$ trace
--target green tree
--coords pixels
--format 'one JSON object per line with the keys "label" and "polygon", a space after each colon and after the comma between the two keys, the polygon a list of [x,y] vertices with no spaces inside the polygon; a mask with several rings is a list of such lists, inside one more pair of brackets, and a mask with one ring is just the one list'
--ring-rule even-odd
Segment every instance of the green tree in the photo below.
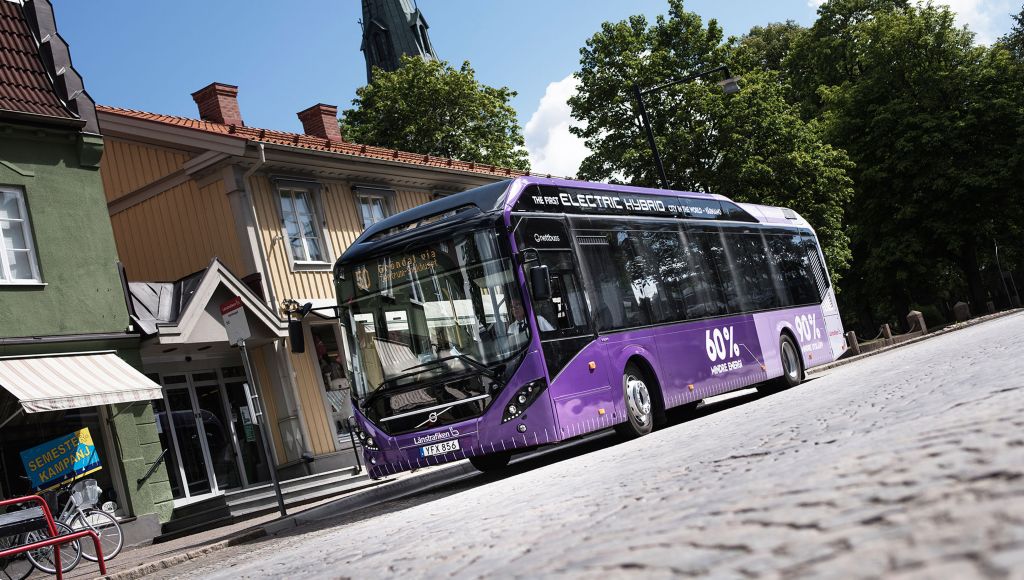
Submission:
{"label": "green tree", "polygon": [[792,20],[784,23],[773,23],[763,26],[754,26],[745,36],[729,38],[729,42],[732,47],[730,59],[730,69],[736,73],[744,73],[755,70],[775,71],[781,73],[783,80],[788,76],[789,56],[800,37],[809,31]]}
{"label": "green tree", "polygon": [[[991,259],[992,235],[1011,226],[1016,209],[1006,206],[1012,195],[1014,175],[1020,176],[1020,153],[1013,150],[1020,141],[1020,81],[1013,75],[1007,51],[975,46],[971,32],[957,27],[949,8],[928,4],[907,9],[880,8],[867,17],[854,20],[836,34],[845,39],[843,56],[820,72],[817,90],[828,141],[846,150],[855,164],[856,195],[848,213],[854,258],[855,299],[867,317],[905,313],[913,305],[969,298],[978,313],[991,296],[983,281],[983,271]],[[835,39],[826,37],[821,47],[805,46],[812,52],[828,51]]]}
{"label": "green tree", "polygon": [[467,61],[457,70],[446,62],[403,56],[401,67],[391,73],[375,69],[371,83],[357,90],[357,96],[353,101],[354,108],[344,111],[340,127],[345,138],[356,142],[443,157],[458,159],[528,171],[529,164],[522,134],[515,111],[508,102],[518,93],[506,87],[496,88],[479,83]]}
{"label": "green tree", "polygon": [[858,78],[860,71],[856,55],[860,47],[854,35],[859,26],[881,14],[900,13],[909,9],[909,0],[830,0],[819,6],[817,19],[807,32],[796,37],[789,48],[784,66],[790,76],[795,97],[800,104],[805,118],[811,118],[820,114],[822,106],[820,88],[824,86],[838,86]]}
{"label": "green tree", "polygon": [[1001,38],[1000,42],[1013,54],[1016,59],[1024,61],[1024,5],[1018,14],[1012,16],[1015,22],[1011,31]]}
{"label": "green tree", "polygon": [[744,76],[744,86],[724,108],[720,128],[720,149],[723,154],[715,176],[716,189],[736,200],[791,208],[797,211],[814,226],[834,280],[838,281],[848,267],[851,256],[849,235],[844,225],[844,209],[853,197],[853,182],[848,173],[855,168],[845,152],[822,141],[815,124],[802,121],[797,107],[785,99],[790,87],[779,81],[780,72],[754,70]]}
{"label": "green tree", "polygon": [[[664,161],[670,188],[720,193],[740,201],[787,206],[805,216],[817,230],[832,272],[838,277],[849,260],[848,239],[843,227],[843,207],[851,195],[850,163],[843,151],[823,144],[814,126],[801,120],[796,108],[785,100],[788,87],[779,73],[753,70],[744,77],[741,93],[726,96],[712,79],[676,85],[645,96],[654,134]],[[582,163],[579,176],[590,180],[623,179],[634,184],[653,186],[658,184],[654,163],[630,93],[631,84],[647,87],[736,60],[714,19],[704,25],[699,16],[685,10],[681,0],[670,0],[668,16],[659,16],[652,26],[640,15],[618,23],[605,23],[581,51],[578,94],[568,101],[574,118],[585,123],[571,129],[585,140],[592,152]],[[743,55],[753,67],[766,58],[749,49]],[[774,50],[760,52],[776,62],[782,57]],[[783,37],[795,31],[791,28],[776,36]]]}

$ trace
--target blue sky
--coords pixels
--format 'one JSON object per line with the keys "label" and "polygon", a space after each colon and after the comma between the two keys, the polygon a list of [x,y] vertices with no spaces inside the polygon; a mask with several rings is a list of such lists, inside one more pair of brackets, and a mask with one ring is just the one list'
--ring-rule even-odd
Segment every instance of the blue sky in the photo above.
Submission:
{"label": "blue sky", "polygon": [[[247,125],[300,132],[296,113],[319,101],[348,108],[357,88],[365,83],[365,65],[360,48],[359,0],[304,0],[298,3],[263,0],[53,0],[59,31],[71,46],[74,65],[84,78],[87,90],[98,103],[173,115],[198,116],[190,93],[214,81],[238,85],[240,110]],[[578,67],[579,49],[605,20],[618,21],[638,12],[652,18],[666,9],[666,0],[418,0],[429,24],[431,39],[439,56],[455,64],[470,60],[481,82],[512,87],[520,95],[513,101],[524,127],[535,169],[567,176],[585,150],[567,134],[568,120],[563,100],[573,91],[570,76]],[[716,17],[728,34],[742,35],[754,25],[791,19],[808,26],[814,19],[816,0],[690,0],[685,7],[707,19]],[[1009,0],[947,0],[983,41],[990,41],[1010,28],[1009,14],[1021,8]]]}

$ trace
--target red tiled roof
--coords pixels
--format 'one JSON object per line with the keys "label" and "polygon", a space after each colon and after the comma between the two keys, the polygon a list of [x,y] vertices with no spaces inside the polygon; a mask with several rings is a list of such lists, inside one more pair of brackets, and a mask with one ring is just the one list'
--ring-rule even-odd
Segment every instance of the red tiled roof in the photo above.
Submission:
{"label": "red tiled roof", "polygon": [[38,52],[38,48],[19,4],[0,0],[0,110],[4,110],[55,117],[75,119],[76,117],[70,113],[55,93]]}
{"label": "red tiled roof", "polygon": [[97,111],[132,118],[145,120],[270,144],[284,145],[313,150],[401,162],[416,165],[460,170],[502,177],[516,177],[530,174],[527,172],[494,166],[396,150],[341,141],[332,141],[324,138],[301,134],[242,126],[228,125],[207,121],[175,116],[158,114],[101,105],[97,105]]}

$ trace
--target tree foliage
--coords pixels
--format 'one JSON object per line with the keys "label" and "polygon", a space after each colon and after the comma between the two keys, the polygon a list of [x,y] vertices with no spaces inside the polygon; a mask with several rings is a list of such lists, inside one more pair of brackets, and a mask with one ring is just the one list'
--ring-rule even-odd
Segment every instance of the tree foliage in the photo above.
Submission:
{"label": "tree foliage", "polygon": [[1024,61],[1024,6],[1022,6],[1020,12],[1012,17],[1015,23],[1011,31],[1000,39],[1001,44],[1019,61]]}
{"label": "tree foliage", "polygon": [[354,108],[344,111],[341,126],[344,138],[360,143],[529,171],[529,164],[515,110],[508,102],[518,93],[506,87],[496,88],[479,83],[467,61],[458,70],[446,62],[404,56],[400,67],[392,73],[375,69],[371,83],[357,90],[357,96],[353,101]]}
{"label": "tree foliage", "polygon": [[[711,79],[677,85],[644,97],[672,188],[719,192],[739,200],[787,206],[803,214],[816,227],[833,273],[848,265],[841,304],[847,324],[866,330],[881,321],[900,320],[911,307],[949,312],[954,302],[967,299],[975,313],[983,312],[989,299],[1004,306],[1009,300],[999,269],[1020,271],[1024,254],[1024,10],[1014,17],[1016,26],[991,47],[976,45],[973,33],[956,25],[953,13],[944,5],[896,0],[828,0],[820,6],[815,23],[807,29],[791,22],[754,26],[747,35],[724,42],[719,24],[686,11],[681,0],[669,0],[667,13],[651,23],[641,16],[605,25],[581,48],[580,93],[569,101],[574,117],[583,122],[572,131],[584,138],[592,152],[581,168],[582,178],[615,179],[643,185],[657,185],[654,165],[630,93],[630,86],[650,87],[724,64],[743,76],[741,92],[724,96]],[[994,264],[996,242],[1002,263]]]}
{"label": "tree foliage", "polygon": [[630,91],[631,86],[649,87],[725,64],[750,70],[738,95],[725,95],[714,78],[675,85],[643,97],[671,188],[720,193],[740,201],[786,206],[804,215],[816,228],[830,267],[838,279],[849,259],[848,240],[843,225],[843,207],[852,193],[852,184],[846,172],[852,167],[844,152],[824,144],[813,126],[801,119],[795,106],[786,101],[787,87],[779,72],[758,71],[761,62],[781,63],[787,42],[800,28],[791,24],[762,31],[756,48],[751,41],[724,43],[722,30],[713,19],[704,24],[699,16],[685,10],[681,0],[670,0],[668,13],[651,24],[640,15],[618,23],[605,23],[582,50],[578,94],[569,100],[573,116],[587,124],[571,129],[585,140],[592,153],[581,164],[580,177],[595,180],[622,179],[633,184],[653,186],[658,184],[655,166]]}
{"label": "tree foliage", "polygon": [[[1007,206],[1020,182],[1021,83],[1006,49],[975,46],[972,33],[956,26],[954,16],[947,7],[928,4],[910,7],[889,3],[834,0],[823,5],[818,21],[790,55],[791,63],[812,54],[825,55],[807,66],[807,60],[792,68],[804,84],[802,104],[820,119],[828,142],[847,151],[857,167],[852,171],[856,192],[848,212],[854,257],[852,298],[859,312],[847,317],[873,319],[895,312],[904,313],[916,304],[950,303],[967,298],[979,313],[994,292],[982,281],[995,234],[1011,230],[1019,219],[1018,207]],[[867,12],[846,12],[854,5],[867,4]]]}

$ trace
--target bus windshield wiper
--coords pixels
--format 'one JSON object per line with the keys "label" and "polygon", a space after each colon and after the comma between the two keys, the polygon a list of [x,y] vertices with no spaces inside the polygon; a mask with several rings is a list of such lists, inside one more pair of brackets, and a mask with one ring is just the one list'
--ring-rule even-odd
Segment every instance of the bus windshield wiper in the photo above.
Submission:
{"label": "bus windshield wiper", "polygon": [[404,369],[406,371],[412,370],[412,372],[407,372],[387,379],[376,389],[366,397],[362,403],[364,408],[370,404],[386,392],[390,392],[395,385],[402,379],[409,378],[420,374],[429,370],[421,368],[457,359],[464,362],[492,380],[496,379],[497,373],[489,369],[481,363],[464,354],[459,353],[454,355],[432,360]]}
{"label": "bus windshield wiper", "polygon": [[[409,370],[454,360],[459,360],[473,367],[489,378],[495,378],[494,372],[481,363],[466,354],[458,353],[449,356],[431,360],[402,370]],[[398,379],[408,375],[402,375],[394,378]]]}

